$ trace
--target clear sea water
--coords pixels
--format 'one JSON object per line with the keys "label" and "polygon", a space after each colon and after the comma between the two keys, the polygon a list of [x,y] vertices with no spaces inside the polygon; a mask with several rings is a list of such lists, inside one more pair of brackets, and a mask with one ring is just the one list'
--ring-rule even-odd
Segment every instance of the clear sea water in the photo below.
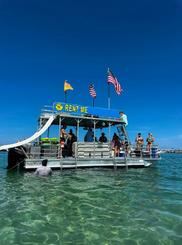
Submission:
{"label": "clear sea water", "polygon": [[164,155],[162,160],[157,164],[149,168],[124,170],[126,169],[122,169],[115,171],[112,169],[93,169],[56,171],[52,177],[44,178],[35,177],[32,172],[23,173],[13,172],[7,172],[5,168],[6,156],[1,154],[0,157],[0,245],[28,245],[87,244],[101,245],[122,244],[130,245],[139,244],[143,245],[168,244],[182,244],[182,155],[168,154]]}

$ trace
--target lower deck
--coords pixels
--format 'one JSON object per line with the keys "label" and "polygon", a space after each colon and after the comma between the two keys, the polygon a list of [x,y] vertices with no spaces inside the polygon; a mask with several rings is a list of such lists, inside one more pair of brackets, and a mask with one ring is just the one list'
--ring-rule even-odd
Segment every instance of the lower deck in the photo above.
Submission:
{"label": "lower deck", "polygon": [[[119,157],[115,158],[108,158],[102,159],[104,158],[98,159],[81,159],[75,158],[69,157],[71,158],[51,159],[53,158],[48,159],[48,166],[52,168],[53,169],[64,169],[79,168],[83,168],[104,167],[111,167],[115,168],[122,167],[149,167],[151,164],[160,159],[150,160],[152,159],[130,158]],[[40,166],[41,166],[42,159],[26,159],[24,168],[27,170],[33,170]]]}
{"label": "lower deck", "polygon": [[71,155],[70,157],[67,151],[65,151],[69,149],[60,148],[60,145],[48,145],[32,146],[27,152],[27,158],[25,159],[25,163],[24,168],[28,170],[29,169],[35,169],[41,165],[43,159],[48,159],[48,166],[54,169],[80,168],[97,167],[111,167],[115,168],[120,167],[147,167],[151,165],[155,161],[159,160],[159,156],[157,153],[155,147],[155,152],[151,151],[146,154],[146,151],[136,151],[135,149],[129,153],[122,149],[118,156],[115,155],[110,143],[90,142],[74,142],[71,149]]}

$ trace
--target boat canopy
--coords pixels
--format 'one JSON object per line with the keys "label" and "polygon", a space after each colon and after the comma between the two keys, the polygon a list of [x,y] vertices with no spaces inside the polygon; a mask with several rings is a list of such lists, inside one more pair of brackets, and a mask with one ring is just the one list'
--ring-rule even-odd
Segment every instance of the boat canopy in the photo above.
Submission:
{"label": "boat canopy", "polygon": [[[69,126],[77,126],[79,121],[79,127],[92,128],[94,128],[94,124],[95,124],[95,128],[106,128],[110,126],[125,124],[118,119],[110,119],[94,117],[82,116],[75,116],[67,114],[61,113],[57,115],[52,124],[53,125],[60,125],[58,124]],[[61,124],[60,122],[61,120]]]}
{"label": "boat canopy", "polygon": [[46,106],[46,108],[42,110],[42,114],[40,118],[41,119],[46,118],[46,115],[51,115],[48,113],[52,113],[56,116],[52,124],[52,125],[56,125],[77,126],[81,127],[90,128],[88,127],[95,128],[103,128],[121,124],[125,123],[121,121],[119,113],[121,111],[111,109],[95,107],[83,106],[73,104],[58,102],[57,102],[53,104],[53,106],[48,110]]}

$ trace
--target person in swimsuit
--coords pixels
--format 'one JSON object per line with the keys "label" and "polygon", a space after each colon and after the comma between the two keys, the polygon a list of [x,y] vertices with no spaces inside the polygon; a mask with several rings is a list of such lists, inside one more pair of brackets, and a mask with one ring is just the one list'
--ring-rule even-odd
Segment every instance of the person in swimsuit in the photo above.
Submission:
{"label": "person in swimsuit", "polygon": [[137,151],[138,150],[142,150],[144,142],[144,140],[142,136],[141,137],[141,133],[138,133],[136,139],[135,138],[136,146]]}
{"label": "person in swimsuit", "polygon": [[151,133],[149,133],[147,139],[146,138],[147,144],[147,150],[150,152],[152,145],[154,141],[154,138]]}
{"label": "person in swimsuit", "polygon": [[120,141],[118,136],[115,132],[112,139],[112,143],[115,157],[116,156],[119,156],[121,143],[120,142]]}

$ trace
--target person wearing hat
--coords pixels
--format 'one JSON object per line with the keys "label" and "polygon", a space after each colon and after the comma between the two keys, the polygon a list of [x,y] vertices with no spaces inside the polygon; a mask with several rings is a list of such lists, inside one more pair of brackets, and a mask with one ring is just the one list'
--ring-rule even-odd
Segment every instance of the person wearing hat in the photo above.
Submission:
{"label": "person wearing hat", "polygon": [[42,162],[42,166],[38,167],[35,172],[35,175],[40,176],[44,176],[44,177],[52,175],[52,169],[49,167],[47,165],[48,160],[46,159],[45,158]]}
{"label": "person wearing hat", "polygon": [[99,139],[99,142],[106,143],[107,141],[107,137],[106,139],[105,133],[102,133]]}
{"label": "person wearing hat", "polygon": [[153,138],[152,133],[149,133],[147,139],[146,138],[147,144],[147,150],[150,152],[152,145],[154,141],[154,136]]}

